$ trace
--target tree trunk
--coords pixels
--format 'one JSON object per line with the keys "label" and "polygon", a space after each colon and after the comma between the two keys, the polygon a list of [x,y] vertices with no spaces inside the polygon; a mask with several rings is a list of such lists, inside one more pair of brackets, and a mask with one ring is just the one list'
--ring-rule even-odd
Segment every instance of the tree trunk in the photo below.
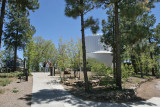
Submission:
{"label": "tree trunk", "polygon": [[27,64],[28,62],[27,67],[30,75],[31,70],[30,61],[30,55],[28,58]]}
{"label": "tree trunk", "polygon": [[143,78],[143,70],[145,70],[141,67],[143,67],[141,59],[141,51],[138,53],[139,57],[138,58],[140,66],[139,65],[139,70],[141,74],[141,78]]}
{"label": "tree trunk", "polygon": [[17,71],[17,67],[16,63],[17,59],[17,38],[16,40],[14,53],[14,71]]}
{"label": "tree trunk", "polygon": [[0,48],[1,46],[1,42],[3,30],[3,22],[4,24],[3,20],[4,22],[5,9],[6,4],[6,0],[2,0],[1,14],[0,19]]}
{"label": "tree trunk", "polygon": [[78,77],[77,76],[77,72],[75,68],[74,70],[74,78]]}
{"label": "tree trunk", "polygon": [[[86,67],[86,53],[85,40],[84,27],[84,16],[82,11],[81,14],[81,26],[82,40],[82,44],[83,58],[83,69],[85,84],[85,90],[86,92],[90,92],[88,79]],[[80,0],[80,3],[83,7],[83,0]]]}
{"label": "tree trunk", "polygon": [[18,38],[18,34],[19,32],[17,28],[16,33],[16,39],[15,44],[15,48],[14,52],[15,50],[14,55],[14,71],[18,70],[17,69],[16,60],[17,62],[17,46]]}
{"label": "tree trunk", "polygon": [[16,65],[17,57],[17,46],[18,38],[18,34],[19,32],[17,28],[16,33],[16,39],[15,44],[15,48],[14,52],[15,50],[14,55],[14,71],[17,71],[17,63]]}
{"label": "tree trunk", "polygon": [[118,12],[118,1],[117,1],[114,3],[115,7],[115,32],[116,46],[116,74],[117,72],[116,79],[116,84],[119,89],[122,89],[121,82],[121,63],[120,48],[120,42],[119,27]]}
{"label": "tree trunk", "polygon": [[[152,76],[157,76],[155,74],[155,70],[153,66],[152,68]],[[154,53],[150,52],[150,56],[153,61],[153,54]],[[149,42],[151,45],[151,39],[149,37]]]}
{"label": "tree trunk", "polygon": [[115,28],[114,27],[115,27],[114,23],[114,19],[115,19],[113,16],[113,72],[114,78],[116,81],[116,53],[115,40]]}
{"label": "tree trunk", "polygon": [[113,70],[114,78],[116,81],[116,59],[115,50],[113,53]]}

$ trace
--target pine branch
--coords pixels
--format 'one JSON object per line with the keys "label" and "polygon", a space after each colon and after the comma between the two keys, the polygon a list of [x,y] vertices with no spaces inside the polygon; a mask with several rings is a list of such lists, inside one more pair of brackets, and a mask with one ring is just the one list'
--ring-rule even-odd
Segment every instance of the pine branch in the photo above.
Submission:
{"label": "pine branch", "polygon": [[127,32],[127,34],[132,32],[128,31],[124,31],[126,32],[120,32],[120,34],[126,34]]}
{"label": "pine branch", "polygon": [[86,14],[93,9],[94,9],[94,6],[82,14],[85,15]]}

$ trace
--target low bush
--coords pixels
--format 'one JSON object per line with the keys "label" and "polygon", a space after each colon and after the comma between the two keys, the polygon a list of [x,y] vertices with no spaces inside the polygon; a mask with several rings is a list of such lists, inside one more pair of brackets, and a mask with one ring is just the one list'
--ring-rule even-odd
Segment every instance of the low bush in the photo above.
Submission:
{"label": "low bush", "polygon": [[124,81],[127,81],[128,77],[132,76],[134,73],[134,69],[132,65],[129,65],[125,64],[127,65],[122,65],[121,69],[122,71],[122,77]]}
{"label": "low bush", "polygon": [[94,63],[91,68],[91,72],[94,72],[96,75],[101,76],[108,76],[109,74],[110,72],[111,74],[111,69],[103,64],[99,63]]}
{"label": "low bush", "polygon": [[18,91],[15,87],[12,91],[14,93],[20,92],[19,91],[19,89]]}
{"label": "low bush", "polygon": [[160,64],[159,66],[156,73],[156,77],[159,78],[160,78]]}
{"label": "low bush", "polygon": [[101,78],[100,85],[103,86],[104,86],[109,89],[116,89],[117,87],[115,83],[115,80],[112,78],[108,76],[106,77],[102,79]]}

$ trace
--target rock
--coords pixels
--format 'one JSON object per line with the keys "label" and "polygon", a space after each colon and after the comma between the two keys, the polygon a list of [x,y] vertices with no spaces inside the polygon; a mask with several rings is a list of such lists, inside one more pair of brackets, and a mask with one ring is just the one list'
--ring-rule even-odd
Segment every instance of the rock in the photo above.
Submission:
{"label": "rock", "polygon": [[64,81],[64,84],[68,86],[70,85],[70,82],[68,81]]}
{"label": "rock", "polygon": [[77,85],[75,86],[82,87],[84,83],[82,82],[84,81],[75,81],[77,82],[73,82]]}
{"label": "rock", "polygon": [[114,76],[109,74],[109,77],[112,78],[114,78],[112,77]]}
{"label": "rock", "polygon": [[128,88],[130,89],[136,89],[136,87],[134,86],[130,87]]}
{"label": "rock", "polygon": [[72,83],[72,86],[76,86],[76,83]]}
{"label": "rock", "polygon": [[64,71],[64,74],[71,74],[71,70],[72,69],[68,68]]}
{"label": "rock", "polygon": [[78,78],[75,78],[75,80],[78,80]]}
{"label": "rock", "polygon": [[96,79],[98,80],[92,80],[89,82],[93,85],[91,86],[98,86],[100,84],[100,80]]}
{"label": "rock", "polygon": [[65,79],[68,81],[69,81],[69,78]]}

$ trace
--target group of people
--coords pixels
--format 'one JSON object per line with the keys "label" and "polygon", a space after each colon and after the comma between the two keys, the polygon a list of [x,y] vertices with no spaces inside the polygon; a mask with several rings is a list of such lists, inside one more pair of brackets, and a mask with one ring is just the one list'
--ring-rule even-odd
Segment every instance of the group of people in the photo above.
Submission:
{"label": "group of people", "polygon": [[49,67],[51,71],[53,66],[52,63],[53,62],[45,62],[43,63],[44,71],[44,72],[48,72],[49,71]]}

